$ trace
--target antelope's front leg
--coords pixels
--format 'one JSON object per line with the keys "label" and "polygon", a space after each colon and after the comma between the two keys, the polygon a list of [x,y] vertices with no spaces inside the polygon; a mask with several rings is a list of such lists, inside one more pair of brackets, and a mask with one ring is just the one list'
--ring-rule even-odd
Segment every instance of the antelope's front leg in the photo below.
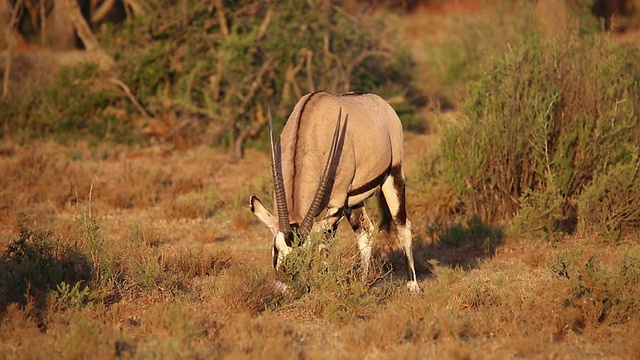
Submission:
{"label": "antelope's front leg", "polygon": [[371,245],[371,235],[375,229],[367,215],[363,203],[358,206],[350,209],[346,213],[352,229],[356,234],[361,261],[363,279],[367,278],[371,259],[372,248]]}

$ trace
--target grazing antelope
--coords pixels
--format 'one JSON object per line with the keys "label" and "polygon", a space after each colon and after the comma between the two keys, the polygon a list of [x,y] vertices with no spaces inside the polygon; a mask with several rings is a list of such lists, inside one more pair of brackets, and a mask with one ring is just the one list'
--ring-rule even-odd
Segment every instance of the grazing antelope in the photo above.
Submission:
{"label": "grazing antelope", "polygon": [[[407,217],[405,203],[405,181],[403,171],[403,133],[401,123],[396,113],[388,103],[375,94],[354,92],[336,96],[325,92],[315,92],[302,97],[295,106],[284,127],[278,142],[274,142],[272,126],[270,121],[271,153],[271,163],[274,186],[274,208],[276,215],[271,214],[254,194],[250,198],[251,212],[270,229],[273,235],[272,259],[274,268],[278,268],[292,248],[294,230],[305,242],[311,232],[319,230],[330,232],[335,231],[341,218],[346,216],[357,237],[363,270],[366,275],[370,263],[372,224],[365,211],[364,201],[380,189],[379,201],[387,222],[389,215],[395,224],[400,242],[404,251],[408,273],[407,287],[412,291],[420,291],[417,281],[412,251],[411,223]],[[325,210],[325,214],[320,222],[315,219]]]}

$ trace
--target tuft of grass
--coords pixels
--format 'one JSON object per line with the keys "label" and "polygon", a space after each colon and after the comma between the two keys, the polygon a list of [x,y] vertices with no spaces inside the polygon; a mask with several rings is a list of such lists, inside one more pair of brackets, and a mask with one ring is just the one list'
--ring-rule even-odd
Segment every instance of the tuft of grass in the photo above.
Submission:
{"label": "tuft of grass", "polygon": [[170,218],[176,219],[185,218],[191,219],[200,218],[209,218],[214,216],[224,205],[223,201],[217,187],[212,186],[205,189],[201,192],[193,192],[185,194],[180,194],[163,203]]}
{"label": "tuft of grass", "polygon": [[229,251],[224,251],[206,252],[202,249],[196,250],[190,249],[186,251],[181,251],[171,256],[164,256],[162,262],[166,271],[172,272],[188,278],[211,276],[218,275],[220,272],[229,267],[232,261],[232,257]]}
{"label": "tuft of grass", "polygon": [[330,247],[322,235],[314,234],[310,243],[304,246],[294,245],[292,252],[287,256],[281,269],[278,273],[278,279],[289,286],[293,294],[297,297],[305,297],[306,306],[311,307],[316,316],[342,323],[368,318],[374,313],[376,308],[385,302],[397,292],[398,285],[383,279],[382,269],[383,265],[375,261],[370,265],[369,272],[366,277],[361,272],[359,255],[354,243],[347,243],[341,239],[332,239]]}

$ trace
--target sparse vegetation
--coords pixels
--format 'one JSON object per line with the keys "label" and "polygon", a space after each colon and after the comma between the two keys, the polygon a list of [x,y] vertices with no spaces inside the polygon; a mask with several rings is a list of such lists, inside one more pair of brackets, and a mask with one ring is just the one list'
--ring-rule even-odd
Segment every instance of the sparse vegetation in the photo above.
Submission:
{"label": "sparse vegetation", "polygon": [[[445,15],[428,10],[447,2],[427,1],[417,5],[417,14],[374,14],[403,22],[415,21],[421,40],[406,38],[424,58],[410,59],[401,45],[387,45],[411,31],[401,24],[393,37],[366,14],[353,14],[327,1],[225,2],[228,35],[221,34],[221,2],[149,2],[124,24],[104,25],[99,34],[129,86],[153,118],[144,118],[120,88],[108,87],[92,65],[64,72],[58,81],[21,102],[1,103],[2,121],[0,148],[0,332],[0,358],[445,358],[640,358],[640,288],[638,103],[638,54],[606,35],[594,33],[589,1],[572,1],[580,15],[578,30],[555,37],[541,37],[533,21],[533,2],[513,2]],[[328,252],[323,237],[289,255],[281,272],[272,271],[270,235],[251,215],[246,201],[253,192],[269,203],[271,191],[269,156],[258,139],[239,162],[215,145],[231,146],[265,114],[268,97],[278,128],[300,92],[322,87],[345,91],[357,86],[410,100],[440,92],[451,104],[415,112],[411,102],[394,103],[398,110],[411,112],[407,128],[431,131],[417,134],[407,130],[405,151],[409,216],[413,225],[416,266],[423,294],[412,294],[404,288],[404,259],[393,234],[375,233],[374,262],[367,277],[362,276],[356,242],[348,224],[342,224]],[[376,53],[348,69],[350,61],[369,51]],[[227,110],[247,101],[241,115]],[[380,215],[370,206],[374,223]]]}

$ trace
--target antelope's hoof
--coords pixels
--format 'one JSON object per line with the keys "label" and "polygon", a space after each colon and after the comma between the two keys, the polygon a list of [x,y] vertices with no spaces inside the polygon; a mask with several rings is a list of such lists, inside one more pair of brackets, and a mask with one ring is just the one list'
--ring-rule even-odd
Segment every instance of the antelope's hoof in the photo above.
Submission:
{"label": "antelope's hoof", "polygon": [[421,291],[421,290],[417,282],[418,281],[412,280],[414,281],[408,281],[406,285],[410,292],[415,293],[420,293]]}

